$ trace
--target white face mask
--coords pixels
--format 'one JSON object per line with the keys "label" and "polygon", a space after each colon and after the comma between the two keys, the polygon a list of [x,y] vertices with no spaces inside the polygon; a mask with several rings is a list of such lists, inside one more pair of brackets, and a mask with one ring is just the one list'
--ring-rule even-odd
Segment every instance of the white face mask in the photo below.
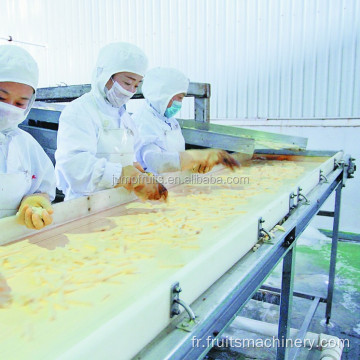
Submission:
{"label": "white face mask", "polygon": [[128,91],[122,87],[119,83],[115,81],[111,78],[112,82],[113,80],[113,85],[109,91],[106,86],[105,89],[105,93],[107,98],[111,105],[115,107],[119,108],[125,104],[135,93]]}
{"label": "white face mask", "polygon": [[0,131],[3,131],[16,129],[19,124],[25,120],[27,114],[27,110],[2,102],[0,102]]}

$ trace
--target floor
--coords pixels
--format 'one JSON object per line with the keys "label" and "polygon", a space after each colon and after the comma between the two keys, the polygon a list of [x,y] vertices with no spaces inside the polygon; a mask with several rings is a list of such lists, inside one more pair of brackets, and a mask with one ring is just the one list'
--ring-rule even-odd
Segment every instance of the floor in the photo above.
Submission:
{"label": "floor", "polygon": [[[342,360],[353,360],[360,359],[360,243],[352,242],[339,242],[334,295],[331,322],[328,326],[324,323],[325,311],[325,304],[320,303],[308,331],[333,335],[345,340]],[[294,291],[325,295],[327,288],[327,277],[331,245],[331,240],[321,233],[314,226],[309,226],[298,241],[296,252],[296,261]],[[223,338],[228,341],[221,342],[208,353],[206,360],[226,360],[261,359],[268,360],[276,358],[276,348],[255,347],[251,346],[244,347],[236,345],[241,343],[241,339],[254,339],[250,344],[256,342],[261,345],[265,342],[266,337],[252,333],[245,332],[232,325],[227,330]],[[240,316],[273,323],[277,323],[279,316],[279,306],[262,302],[251,300],[242,311]],[[291,328],[299,328],[310,305],[310,300],[294,298]],[[301,348],[296,358],[300,360],[305,359],[320,359],[320,352],[315,349]],[[281,263],[266,281],[266,285],[280,287],[281,273]]]}

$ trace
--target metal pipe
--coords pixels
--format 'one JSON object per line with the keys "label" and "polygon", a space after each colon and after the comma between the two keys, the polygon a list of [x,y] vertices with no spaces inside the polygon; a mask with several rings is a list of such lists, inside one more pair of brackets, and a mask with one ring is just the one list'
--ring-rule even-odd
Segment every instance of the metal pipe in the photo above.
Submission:
{"label": "metal pipe", "polygon": [[39,44],[28,42],[18,40],[14,40],[12,36],[10,34],[7,38],[3,37],[0,37],[0,40],[4,40],[9,42],[20,43],[22,44],[35,46],[40,47],[46,48],[47,46],[48,45]]}
{"label": "metal pipe", "polygon": [[[313,318],[318,306],[320,299],[321,298],[317,297],[312,301],[312,303],[309,309],[301,326],[297,333],[297,339],[301,339],[301,341],[304,341],[307,331]],[[294,360],[297,358],[297,354],[299,349],[300,348],[296,347],[290,350],[289,359]]]}
{"label": "metal pipe", "polygon": [[[280,306],[280,313],[278,331],[277,335],[279,340],[286,342],[287,338],[289,338],[290,332],[289,334],[291,316],[292,312],[293,292],[294,265],[295,263],[295,249],[293,246],[286,255],[283,260],[282,283],[281,289]],[[285,346],[279,346],[277,349],[276,360],[286,359],[288,355],[288,348]],[[290,236],[288,234],[287,238]]]}
{"label": "metal pipe", "polygon": [[184,308],[188,314],[191,320],[195,320],[196,318],[195,314],[194,313],[190,307],[190,306],[187,305],[183,300],[179,299],[176,299],[173,301],[179,304],[184,307]]}
{"label": "metal pipe", "polygon": [[327,298],[326,313],[325,315],[326,319],[326,323],[329,324],[331,315],[331,311],[332,303],[334,288],[335,275],[336,267],[336,262],[338,242],[338,237],[340,216],[341,194],[343,181],[341,181],[336,189],[335,200],[335,204],[333,226],[333,233],[332,240],[331,255],[329,273],[328,293]]}
{"label": "metal pipe", "polygon": [[[303,341],[303,345],[313,348],[315,347],[321,351],[320,360],[340,360],[343,349],[343,342],[337,337],[321,333],[322,334],[307,332]],[[271,337],[277,336],[278,330],[277,324],[268,323],[244,317],[237,316],[233,322],[232,325],[238,329],[254,333]],[[289,332],[292,338],[297,338],[298,330],[291,328]]]}
{"label": "metal pipe", "polygon": [[[268,236],[269,240],[270,242],[272,238],[272,237],[268,231],[267,231],[263,228],[261,228],[260,232],[262,232],[266,235]],[[266,240],[265,241],[266,243]]]}

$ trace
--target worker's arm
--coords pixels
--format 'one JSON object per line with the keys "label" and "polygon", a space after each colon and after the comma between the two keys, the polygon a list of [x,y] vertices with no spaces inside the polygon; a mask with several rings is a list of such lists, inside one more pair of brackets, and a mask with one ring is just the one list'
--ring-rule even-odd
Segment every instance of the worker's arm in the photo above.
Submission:
{"label": "worker's arm", "polygon": [[18,135],[14,137],[9,149],[9,153],[12,154],[16,151],[21,160],[21,164],[26,164],[26,168],[29,174],[30,187],[22,200],[16,218],[19,223],[31,229],[40,229],[52,223],[52,216],[53,211],[50,201],[54,199],[56,186],[55,181],[55,174],[53,165],[50,159],[35,139],[27,133],[19,129]]}
{"label": "worker's arm", "polygon": [[233,170],[241,165],[229,154],[225,150],[213,149],[189,150],[181,152],[168,152],[164,151],[159,147],[153,144],[150,144],[143,148],[142,156],[147,168],[150,172],[158,173],[189,170],[195,172],[202,173],[206,173],[212,170],[215,165],[221,164]]}
{"label": "worker's arm", "polygon": [[140,110],[139,112],[132,116],[137,127],[138,132],[135,141],[135,152],[137,161],[141,164],[144,169],[153,173],[158,174],[166,172],[180,171],[180,160],[178,152],[171,152],[167,151],[166,137],[165,134],[166,131],[171,129],[154,115],[148,105],[145,104]]}
{"label": "worker's arm", "polygon": [[[188,170],[201,173],[209,172],[216,164],[221,164],[232,169],[241,166],[233,157],[224,150],[216,149],[190,150],[185,150],[184,141],[181,132],[179,132],[179,139],[182,138],[184,151],[176,152],[171,152],[167,151],[167,146],[166,142],[164,125],[154,116],[149,116],[145,108],[133,117],[138,124],[139,136],[136,142],[135,150],[137,160],[146,170],[157,174],[166,172],[170,172],[183,170]],[[178,123],[173,126],[179,126]]]}
{"label": "worker's arm", "polygon": [[146,167],[147,171],[157,174],[168,172],[173,172],[181,170],[180,163],[180,156],[178,152],[169,152],[165,151],[158,146],[154,144],[148,144],[141,149],[140,156],[142,160]]}
{"label": "worker's arm", "polygon": [[62,113],[59,123],[59,129],[57,137],[57,150],[55,154],[56,161],[56,165],[55,169],[59,188],[63,190],[71,186],[72,192],[80,194],[89,194],[100,189],[112,188],[115,184],[113,179],[117,179],[121,176],[122,168],[121,164],[108,162],[105,158],[96,158],[99,130],[99,126],[90,118],[83,114],[70,108],[66,108]]}
{"label": "worker's arm", "polygon": [[16,152],[21,161],[22,164],[26,164],[26,168],[29,173],[31,183],[29,189],[25,195],[30,195],[34,193],[44,193],[48,195],[51,202],[55,197],[56,184],[54,167],[49,157],[37,141],[28,133],[19,129],[18,132],[19,134],[13,138],[12,142],[10,143],[9,152],[13,154]]}
{"label": "worker's arm", "polygon": [[203,149],[199,150],[187,150],[180,153],[180,158],[181,170],[189,170],[194,172],[205,173],[209,172],[216,165],[221,164],[233,170],[236,168],[240,167],[240,165],[230,154],[223,150],[217,149]]}
{"label": "worker's arm", "polygon": [[167,189],[160,183],[156,179],[153,175],[149,175],[140,171],[133,166],[129,165],[130,166],[124,166],[122,173],[118,181],[118,184],[114,187],[123,187],[130,191],[134,192],[136,196],[142,200],[157,200],[164,201],[167,199],[168,193]]}

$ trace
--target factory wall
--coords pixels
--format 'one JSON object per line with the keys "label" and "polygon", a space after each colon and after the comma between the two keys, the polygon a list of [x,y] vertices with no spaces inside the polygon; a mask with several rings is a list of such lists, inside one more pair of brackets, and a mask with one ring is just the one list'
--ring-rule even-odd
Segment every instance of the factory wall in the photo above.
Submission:
{"label": "factory wall", "polygon": [[[119,40],[132,42],[140,46],[149,56],[151,66],[172,66],[184,71],[192,81],[212,83],[211,118],[315,118],[360,117],[360,0],[85,0],[0,0],[0,43],[6,43],[9,36],[30,51],[39,62],[41,73],[40,86],[89,83],[98,50],[106,43]],[[192,107],[188,101],[180,117],[193,118]]]}

